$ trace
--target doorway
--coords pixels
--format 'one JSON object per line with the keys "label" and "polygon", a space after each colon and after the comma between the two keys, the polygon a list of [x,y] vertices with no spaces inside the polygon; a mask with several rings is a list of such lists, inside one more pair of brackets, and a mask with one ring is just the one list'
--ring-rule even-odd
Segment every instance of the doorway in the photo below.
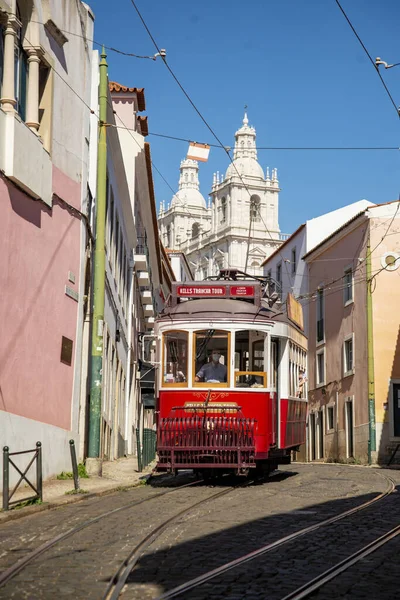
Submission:
{"label": "doorway", "polygon": [[393,397],[392,395],[393,420],[393,437],[400,437],[400,383],[392,383]]}
{"label": "doorway", "polygon": [[324,413],[322,409],[318,411],[318,458],[323,460],[324,456]]}
{"label": "doorway", "polygon": [[315,461],[317,457],[316,446],[316,414],[314,413],[310,413],[309,416],[309,432],[310,454],[310,459],[311,461]]}
{"label": "doorway", "polygon": [[346,439],[346,457],[350,458],[354,457],[354,434],[353,411],[353,401],[354,400],[350,399],[345,402],[345,417]]}

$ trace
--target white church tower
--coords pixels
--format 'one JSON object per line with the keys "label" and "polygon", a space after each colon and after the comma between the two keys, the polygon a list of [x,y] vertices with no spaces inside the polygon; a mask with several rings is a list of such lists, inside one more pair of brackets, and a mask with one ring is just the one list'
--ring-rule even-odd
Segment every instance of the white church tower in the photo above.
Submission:
{"label": "white church tower", "polygon": [[265,175],[257,160],[256,137],[256,130],[250,125],[245,113],[242,126],[236,133],[233,160],[224,175],[218,172],[214,174],[211,191],[211,206],[207,208],[205,202],[199,191],[197,162],[189,160],[182,161],[179,190],[166,211],[163,202],[160,207],[159,222],[164,246],[185,252],[197,280],[217,274],[221,268],[239,269],[253,275],[262,275],[261,263],[281,244],[284,237],[280,233],[278,220],[279,188],[277,170],[273,169],[271,175],[268,168]]}

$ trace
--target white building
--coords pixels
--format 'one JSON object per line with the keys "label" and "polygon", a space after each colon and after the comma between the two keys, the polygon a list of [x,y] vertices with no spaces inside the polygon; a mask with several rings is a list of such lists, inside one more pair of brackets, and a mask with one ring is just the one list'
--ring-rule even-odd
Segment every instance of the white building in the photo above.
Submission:
{"label": "white building", "polygon": [[[280,301],[285,302],[287,294],[291,293],[297,298],[301,298],[316,288],[320,282],[316,281],[310,281],[307,266],[302,257],[313,249],[323,240],[357,214],[374,204],[366,200],[361,200],[351,204],[307,221],[299,226],[297,230],[283,242],[281,246],[262,263],[264,270],[264,275],[271,279],[280,295]],[[308,305],[306,301],[303,308],[304,326],[307,335],[308,329]],[[327,264],[327,272],[330,266]]]}
{"label": "white building", "polygon": [[[109,81],[109,90],[107,120],[110,125],[107,132],[107,195],[106,218],[106,252],[103,375],[101,432],[101,458],[111,460],[122,456],[136,453],[137,431],[141,436],[144,427],[152,428],[154,420],[154,398],[149,399],[149,393],[142,394],[142,382],[141,366],[146,338],[153,330],[155,315],[163,306],[162,279],[161,255],[151,167],[150,146],[144,141],[147,134],[147,118],[137,114],[145,110],[144,89],[128,87]],[[95,212],[98,123],[94,116],[91,130],[90,149],[89,189]],[[96,50],[93,62],[92,105],[96,107],[99,81],[98,54]],[[82,403],[87,393],[87,365],[85,360],[82,365],[83,378],[82,391]],[[84,431],[87,408],[81,412],[81,430]],[[85,338],[88,343],[90,321],[87,313]]]}
{"label": "white building", "polygon": [[186,159],[181,162],[180,170],[179,189],[168,206],[162,201],[159,213],[159,224],[162,242],[166,248],[184,252],[197,280],[217,274],[221,268],[230,268],[244,270],[251,274],[262,274],[261,264],[265,257],[270,255],[287,237],[280,233],[278,218],[279,188],[277,169],[272,169],[272,176],[267,168],[266,175],[257,160],[256,131],[251,127],[245,113],[242,126],[235,134],[235,144],[233,162],[229,166],[224,176],[217,172],[214,176],[208,205],[199,190],[198,165],[197,161]]}

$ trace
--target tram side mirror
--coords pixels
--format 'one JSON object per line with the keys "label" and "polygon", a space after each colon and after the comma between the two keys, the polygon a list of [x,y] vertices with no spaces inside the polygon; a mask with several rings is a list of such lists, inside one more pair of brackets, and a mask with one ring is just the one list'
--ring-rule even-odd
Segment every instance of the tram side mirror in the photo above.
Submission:
{"label": "tram side mirror", "polygon": [[142,348],[141,357],[141,361],[152,364],[156,364],[156,347],[158,336],[153,334],[143,335],[141,341]]}

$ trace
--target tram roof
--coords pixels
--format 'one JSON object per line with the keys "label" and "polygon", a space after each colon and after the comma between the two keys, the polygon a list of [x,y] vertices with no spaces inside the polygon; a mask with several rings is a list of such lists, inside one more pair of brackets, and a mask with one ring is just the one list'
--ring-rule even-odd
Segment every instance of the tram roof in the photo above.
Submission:
{"label": "tram roof", "polygon": [[240,320],[247,320],[261,322],[272,321],[277,314],[269,308],[256,306],[249,302],[241,300],[226,299],[209,299],[201,298],[203,299],[189,300],[180,303],[173,307],[166,307],[159,317],[159,321],[163,321],[177,317],[181,319],[186,317],[190,319],[194,317],[197,319],[214,319],[230,317]]}

